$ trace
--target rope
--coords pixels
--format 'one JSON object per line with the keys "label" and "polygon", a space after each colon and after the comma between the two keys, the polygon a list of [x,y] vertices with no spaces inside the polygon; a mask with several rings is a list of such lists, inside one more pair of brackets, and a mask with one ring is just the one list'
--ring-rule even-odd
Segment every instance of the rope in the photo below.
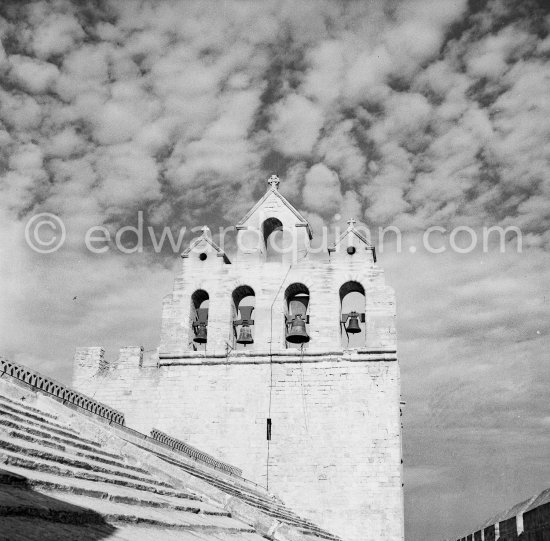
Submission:
{"label": "rope", "polygon": [[[276,301],[292,267],[292,263],[291,263],[275,295],[270,308],[270,342],[269,346],[270,368],[269,400],[268,407],[268,418],[271,418],[272,399],[273,381],[273,359],[272,352],[273,330],[273,308]],[[267,438],[267,449],[266,472],[266,490],[269,490],[269,470],[270,448],[270,440]]]}
{"label": "rope", "polygon": [[[270,309],[270,332],[269,355],[270,374],[269,395],[268,416],[271,420],[272,397],[273,385],[273,356],[272,352],[273,334],[273,308],[275,303],[288,276],[293,265],[293,263],[291,263],[273,299]],[[268,438],[267,443],[266,477],[266,490],[269,490],[269,470],[270,448],[270,441]],[[307,417],[306,409],[304,410],[306,426],[306,430],[308,430]],[[303,368],[303,343],[301,349],[301,364]],[[309,245],[303,257],[305,260],[309,253]],[[303,377],[302,379],[302,386],[303,384]]]}

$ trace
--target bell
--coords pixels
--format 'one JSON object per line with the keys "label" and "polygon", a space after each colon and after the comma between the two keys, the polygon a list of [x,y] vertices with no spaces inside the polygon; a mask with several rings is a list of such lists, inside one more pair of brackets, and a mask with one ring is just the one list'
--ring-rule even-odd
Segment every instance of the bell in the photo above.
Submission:
{"label": "bell", "polygon": [[236,327],[240,325],[241,327],[236,343],[245,345],[254,343],[250,326],[254,324],[254,320],[251,319],[252,312],[255,308],[252,306],[239,306],[239,310],[241,315],[241,319],[235,320],[233,323],[234,328],[234,332],[236,332]]}
{"label": "bell", "polygon": [[243,345],[251,344],[253,343],[253,339],[251,329],[249,325],[247,325],[243,324],[241,327],[238,338],[236,341],[239,344],[245,344]]}
{"label": "bell", "polygon": [[351,313],[349,318],[349,322],[346,328],[347,333],[356,334],[354,333],[359,333],[362,331],[361,330],[358,319],[358,314],[353,312]]}
{"label": "bell", "polygon": [[195,326],[195,337],[193,338],[194,342],[203,344],[207,342],[207,329],[205,324],[199,324]]}
{"label": "bell", "polygon": [[296,315],[291,322],[290,328],[287,333],[286,340],[291,343],[295,343],[299,344],[309,342],[310,338],[306,331],[306,324],[304,319],[302,319],[302,315]]}
{"label": "bell", "polygon": [[197,321],[193,322],[193,329],[195,333],[195,337],[193,339],[194,342],[203,344],[207,342],[207,332],[208,312],[208,308],[197,308],[196,311]]}

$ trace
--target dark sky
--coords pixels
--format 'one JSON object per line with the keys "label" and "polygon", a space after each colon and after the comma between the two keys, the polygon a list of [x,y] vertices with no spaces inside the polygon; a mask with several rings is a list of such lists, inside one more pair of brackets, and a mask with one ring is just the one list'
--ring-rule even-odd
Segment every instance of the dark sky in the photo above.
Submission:
{"label": "dark sky", "polygon": [[[209,223],[216,240],[218,228],[235,224],[266,190],[266,178],[275,171],[282,178],[281,191],[306,215],[319,239],[323,225],[342,228],[352,215],[370,229],[389,282],[397,291],[399,347],[403,378],[406,523],[407,541],[432,541],[460,536],[501,509],[549,486],[550,414],[547,407],[549,334],[550,158],[550,14],[544,2],[496,0],[470,3],[460,0],[249,2],[110,1],[84,2],[57,1],[0,3],[0,274],[3,294],[0,306],[0,353],[69,382],[74,346],[103,344],[112,358],[120,346],[142,344],[149,350],[158,345],[162,296],[170,292],[178,255],[196,233],[188,230]],[[103,227],[114,237],[121,227],[138,224],[143,212],[144,249],[129,255],[113,243],[101,254],[90,253],[84,242],[90,227]],[[63,221],[67,238],[54,253],[39,254],[26,245],[25,226],[39,213],[52,213]],[[186,226],[182,245],[156,252],[147,232],[150,226],[158,239],[165,226],[175,233]],[[494,236],[483,248],[483,228],[512,226],[502,249]],[[402,232],[402,249],[387,236],[383,243],[377,228],[390,226]],[[429,238],[445,251],[431,254],[422,240],[429,227],[443,228]],[[122,248],[132,248],[133,234],[127,232]]]}

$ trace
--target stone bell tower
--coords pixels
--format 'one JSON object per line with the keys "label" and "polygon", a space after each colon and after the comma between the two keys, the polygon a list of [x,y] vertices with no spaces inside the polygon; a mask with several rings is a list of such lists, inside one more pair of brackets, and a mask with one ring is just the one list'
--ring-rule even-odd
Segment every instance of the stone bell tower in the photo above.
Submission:
{"label": "stone bell tower", "polygon": [[[242,469],[244,476],[270,489],[295,510],[346,540],[403,541],[403,520],[399,367],[396,354],[394,290],[385,285],[383,270],[376,264],[375,249],[350,220],[347,229],[323,255],[314,257],[309,250],[312,233],[306,219],[278,192],[279,178],[272,176],[266,193],[237,225],[237,251],[233,263],[212,239],[208,227],[184,252],[172,293],[164,298],[159,356],[145,361],[141,355],[126,355],[103,371],[106,375],[97,386],[94,397],[124,411],[128,425],[146,431],[156,427]],[[89,375],[91,353],[79,349],[79,362]],[[75,382],[82,384],[77,366]]]}

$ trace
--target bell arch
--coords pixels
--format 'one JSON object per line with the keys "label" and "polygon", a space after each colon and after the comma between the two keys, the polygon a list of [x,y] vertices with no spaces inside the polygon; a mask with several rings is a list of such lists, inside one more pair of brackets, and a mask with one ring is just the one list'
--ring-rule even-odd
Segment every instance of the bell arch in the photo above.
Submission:
{"label": "bell arch", "polygon": [[366,299],[364,287],[357,281],[350,280],[342,285],[339,290],[340,304],[340,334],[342,347],[347,348],[359,347],[365,344],[366,334],[365,312],[366,306]]}
{"label": "bell arch", "polygon": [[252,315],[255,308],[255,293],[252,287],[245,285],[239,285],[232,293],[232,333],[233,347],[236,349],[243,349],[254,343],[253,337],[254,319],[252,319]]}
{"label": "bell arch", "polygon": [[190,315],[191,325],[190,333],[191,337],[190,341],[195,349],[197,345],[206,344],[207,340],[208,315],[209,305],[209,295],[204,289],[197,289],[191,296],[191,311]]}
{"label": "bell arch", "polygon": [[287,244],[292,241],[290,233],[285,229],[281,220],[275,217],[270,217],[263,222],[261,227],[264,247],[265,258],[266,262],[282,262],[284,258],[284,254],[288,251],[289,246]]}
{"label": "bell arch", "polygon": [[307,343],[310,339],[308,331],[309,317],[308,313],[309,309],[310,296],[309,289],[302,283],[293,283],[288,286],[285,291],[285,331],[286,347],[295,347],[299,345]]}

